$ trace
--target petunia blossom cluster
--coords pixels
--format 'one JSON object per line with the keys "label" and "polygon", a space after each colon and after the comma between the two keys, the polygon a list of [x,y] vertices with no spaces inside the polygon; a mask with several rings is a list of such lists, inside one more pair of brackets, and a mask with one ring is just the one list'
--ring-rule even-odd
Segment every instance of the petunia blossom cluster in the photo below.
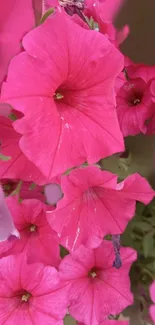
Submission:
{"label": "petunia blossom cluster", "polygon": [[149,67],[142,64],[137,65],[123,55],[119,46],[127,37],[130,31],[127,24],[119,30],[114,26],[114,20],[124,4],[124,0],[29,0],[23,1],[5,0],[0,6],[0,49],[1,53],[0,64],[0,232],[0,325],[11,325],[16,323],[22,325],[62,325],[66,314],[70,314],[80,325],[129,325],[127,321],[118,320],[121,313],[127,306],[133,304],[129,273],[132,264],[137,258],[136,251],[131,248],[121,246],[121,236],[130,221],[134,216],[137,201],[147,205],[153,200],[155,193],[148,181],[137,172],[122,179],[115,174],[106,170],[100,160],[116,154],[123,155],[125,151],[125,137],[140,134],[155,134],[155,67]]}

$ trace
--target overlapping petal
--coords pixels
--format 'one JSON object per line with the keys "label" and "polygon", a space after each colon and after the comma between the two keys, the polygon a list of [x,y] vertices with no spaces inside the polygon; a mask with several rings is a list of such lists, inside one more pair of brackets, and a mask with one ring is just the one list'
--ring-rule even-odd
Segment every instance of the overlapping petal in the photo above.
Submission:
{"label": "overlapping petal", "polygon": [[0,260],[0,323],[3,324],[9,325],[14,323],[28,325],[35,325],[45,323],[48,325],[63,325],[63,318],[65,315],[68,303],[68,286],[64,286],[60,281],[59,275],[55,268],[38,263],[36,263],[29,265],[21,253],[20,255],[6,257]]}
{"label": "overlapping petal", "polygon": [[120,313],[124,308],[133,303],[133,298],[130,289],[130,281],[128,276],[131,265],[136,258],[136,252],[129,248],[121,248],[121,253],[123,264],[120,270],[113,268],[114,253],[112,243],[108,241],[104,241],[99,248],[92,250],[88,249],[82,246],[72,253],[64,258],[61,263],[59,268],[62,279],[70,282],[69,303],[69,311],[72,316],[79,321],[87,325],[99,325],[110,313],[116,314]]}
{"label": "overlapping petal", "polygon": [[135,212],[136,200],[147,204],[154,198],[154,192],[148,182],[144,178],[137,174],[134,174],[128,177],[121,183],[117,183],[117,176],[107,171],[102,171],[97,167],[93,166],[89,166],[85,168],[80,168],[72,171],[68,176],[64,176],[62,179],[61,185],[64,196],[57,204],[57,208],[53,211],[47,211],[47,217],[49,222],[61,237],[62,244],[69,250],[73,250],[81,244],[85,245],[92,248],[97,247],[101,242],[104,236],[108,234],[119,234],[123,232],[129,221],[133,217]]}
{"label": "overlapping petal", "polygon": [[46,219],[46,206],[38,200],[34,199],[27,200],[23,200],[20,204],[16,197],[8,197],[6,201],[9,209],[12,215],[14,223],[20,235],[20,239],[12,241],[8,241],[0,244],[0,255],[1,257],[10,255],[14,254],[25,253],[30,263],[40,262],[58,267],[60,261],[59,248],[59,239],[54,231],[50,227]]}
{"label": "overlapping petal", "polygon": [[123,140],[118,125],[115,108],[115,101],[113,89],[114,82],[116,77],[122,68],[123,61],[120,52],[102,35],[94,31],[90,31],[83,29],[72,21],[69,16],[61,12],[57,12],[47,20],[43,24],[26,35],[24,39],[23,44],[25,51],[14,58],[11,62],[7,80],[3,85],[2,95],[2,99],[14,106],[14,108],[24,113],[25,117],[15,122],[14,126],[23,136],[20,141],[20,146],[27,157],[49,178],[53,177],[76,165],[78,165],[88,160],[89,163],[93,163],[106,156],[108,156],[115,152],[123,150]]}

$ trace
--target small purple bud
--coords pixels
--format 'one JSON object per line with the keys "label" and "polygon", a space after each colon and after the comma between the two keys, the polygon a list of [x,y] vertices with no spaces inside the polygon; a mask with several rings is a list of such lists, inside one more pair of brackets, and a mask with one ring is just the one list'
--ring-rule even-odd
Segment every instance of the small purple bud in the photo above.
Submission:
{"label": "small purple bud", "polygon": [[113,262],[113,266],[117,268],[118,270],[122,265],[122,263],[120,253],[120,249],[121,245],[120,240],[120,235],[113,235],[112,237],[112,241],[114,249],[115,255],[115,261]]}
{"label": "small purple bud", "polygon": [[116,267],[114,268],[119,269],[122,265],[122,263],[121,258],[119,252],[117,255],[116,253],[115,261],[113,263],[113,267]]}

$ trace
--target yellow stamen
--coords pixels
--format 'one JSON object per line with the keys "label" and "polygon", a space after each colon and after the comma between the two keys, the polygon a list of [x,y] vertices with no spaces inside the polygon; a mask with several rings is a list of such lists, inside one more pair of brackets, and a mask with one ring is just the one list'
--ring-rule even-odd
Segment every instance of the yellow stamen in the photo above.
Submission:
{"label": "yellow stamen", "polygon": [[138,99],[136,99],[133,101],[134,105],[136,105],[140,103],[141,102],[140,99],[136,98]]}
{"label": "yellow stamen", "polygon": [[31,225],[29,229],[30,229],[30,232],[35,232],[37,228],[36,225]]}
{"label": "yellow stamen", "polygon": [[31,296],[31,294],[29,293],[24,293],[26,294],[22,295],[21,300],[24,302],[28,302],[28,301]]}
{"label": "yellow stamen", "polygon": [[55,93],[54,96],[55,99],[59,100],[65,97],[60,93]]}
{"label": "yellow stamen", "polygon": [[90,275],[93,279],[94,278],[98,275],[94,272],[91,272]]}

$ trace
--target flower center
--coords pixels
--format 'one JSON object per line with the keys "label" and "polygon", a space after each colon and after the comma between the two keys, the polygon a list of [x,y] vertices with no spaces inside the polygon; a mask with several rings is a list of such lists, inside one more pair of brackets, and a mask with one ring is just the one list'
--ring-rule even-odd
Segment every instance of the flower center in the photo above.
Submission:
{"label": "flower center", "polygon": [[139,104],[140,102],[141,104],[141,101],[138,97],[137,99],[133,100],[133,105],[135,106]]}
{"label": "flower center", "polygon": [[21,297],[21,300],[24,302],[28,302],[31,297],[31,294],[29,292],[25,292]]}
{"label": "flower center", "polygon": [[37,226],[32,224],[32,226],[31,224],[29,228],[30,232],[36,232],[37,230]]}
{"label": "flower center", "polygon": [[94,266],[88,273],[88,275],[90,278],[94,278],[97,277],[97,270]]}
{"label": "flower center", "polygon": [[64,98],[63,94],[59,92],[55,92],[54,97],[55,100],[60,100]]}
{"label": "flower center", "polygon": [[143,96],[143,93],[136,91],[133,90],[132,93],[130,93],[128,101],[130,106],[139,106],[137,105],[141,104]]}

